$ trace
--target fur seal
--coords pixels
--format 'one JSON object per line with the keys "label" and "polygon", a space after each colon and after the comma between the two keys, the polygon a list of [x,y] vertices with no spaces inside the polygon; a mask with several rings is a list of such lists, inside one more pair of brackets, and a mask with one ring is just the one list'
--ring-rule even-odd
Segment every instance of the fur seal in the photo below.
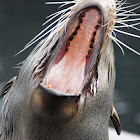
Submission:
{"label": "fur seal", "polygon": [[[74,3],[74,6],[68,8],[69,12],[63,11],[61,17],[57,20],[58,22],[56,26],[51,31],[48,37],[47,37],[38,44],[27,58],[20,69],[18,75],[9,81],[2,90],[1,96],[5,94],[5,101],[1,113],[0,136],[0,140],[48,140],[70,139],[79,140],[108,140],[108,131],[109,119],[111,118],[118,134],[120,134],[121,128],[119,118],[113,104],[113,96],[116,72],[115,71],[115,63],[114,52],[112,42],[112,33],[114,28],[116,16],[116,4],[114,0],[76,0],[68,3]],[[30,46],[35,41],[33,40],[26,46]],[[62,12],[55,14],[55,16],[60,14]]]}

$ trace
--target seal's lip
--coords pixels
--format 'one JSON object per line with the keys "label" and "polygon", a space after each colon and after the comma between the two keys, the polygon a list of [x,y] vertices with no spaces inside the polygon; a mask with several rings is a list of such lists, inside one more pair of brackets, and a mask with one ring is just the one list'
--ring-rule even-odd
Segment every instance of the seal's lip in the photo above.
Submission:
{"label": "seal's lip", "polygon": [[[50,63],[48,68],[47,69],[46,73],[41,83],[40,82],[40,86],[46,90],[46,92],[50,92],[52,94],[56,93],[55,94],[55,95],[60,96],[78,96],[80,95],[82,90],[84,87],[84,86],[90,78],[91,76],[91,72],[93,68],[97,62],[97,56],[99,55],[100,51],[100,50],[102,46],[104,35],[104,28],[102,26],[103,24],[104,26],[104,20],[102,12],[97,6],[89,6],[91,7],[87,7],[81,10],[80,12],[82,11],[87,9],[88,8],[95,8],[95,7],[100,10],[102,22],[101,27],[102,27],[100,30],[100,35],[96,44],[95,49],[93,53],[93,54],[90,65],[89,66],[87,74],[83,83],[81,87],[78,92],[73,94],[71,93],[69,94],[64,92],[64,93],[60,91],[46,87],[45,85],[45,81],[47,78],[47,76],[53,63],[55,59],[67,38],[68,38],[68,34],[65,34],[65,32],[60,40],[59,40],[56,48],[52,54],[49,61],[51,61],[48,63]],[[74,17],[76,17],[77,14],[79,14],[79,12],[77,13],[76,13]],[[74,18],[72,18],[70,22],[71,23]],[[70,25],[68,24],[67,30],[68,29]]]}
{"label": "seal's lip", "polygon": [[51,88],[47,88],[43,83],[40,83],[39,85],[42,89],[46,91],[46,93],[47,93],[53,96],[59,96],[64,97],[62,96],[72,97],[77,96],[77,97],[80,95],[74,94],[67,94],[57,90]]}

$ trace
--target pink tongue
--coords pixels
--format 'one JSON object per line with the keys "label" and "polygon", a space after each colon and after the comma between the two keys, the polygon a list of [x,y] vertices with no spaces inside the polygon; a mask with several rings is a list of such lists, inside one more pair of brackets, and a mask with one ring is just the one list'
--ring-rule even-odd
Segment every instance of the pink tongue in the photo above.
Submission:
{"label": "pink tongue", "polygon": [[95,8],[91,8],[93,9],[88,9],[81,14],[75,23],[74,23],[69,37],[58,54],[52,66],[48,75],[48,79],[46,81],[46,86],[49,87],[51,86],[54,89],[67,93],[75,93],[79,90],[83,83],[90,63],[95,46],[99,36],[99,31],[101,27],[101,16],[100,11]]}

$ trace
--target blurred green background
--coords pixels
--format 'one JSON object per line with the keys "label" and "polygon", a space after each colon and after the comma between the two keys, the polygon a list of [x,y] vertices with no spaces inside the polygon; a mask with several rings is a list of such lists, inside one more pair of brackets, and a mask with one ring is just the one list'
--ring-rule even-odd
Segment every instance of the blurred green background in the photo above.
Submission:
{"label": "blurred green background", "polygon": [[[13,57],[16,53],[22,49],[29,41],[43,29],[42,25],[45,21],[45,17],[57,10],[58,6],[51,6],[45,5],[46,0],[1,0],[0,3],[0,90],[6,82],[10,79],[17,74],[18,69],[14,68],[16,64],[24,60],[29,54],[34,47],[32,46],[21,54],[16,57]],[[139,134],[140,134],[140,56],[137,55],[126,49],[125,49],[125,56],[123,56],[119,48],[114,44],[115,53],[116,59],[116,72],[117,70],[116,85],[114,95],[114,103],[121,120],[122,129]],[[140,39],[138,39],[121,34],[117,34],[117,38],[124,42],[133,48],[140,52]],[[140,35],[140,31],[131,30],[130,28],[125,31]],[[139,0],[128,1],[131,5],[139,2]],[[140,8],[135,11],[140,14]],[[2,98],[0,101],[0,106],[2,106]],[[140,28],[140,26],[136,27]]]}

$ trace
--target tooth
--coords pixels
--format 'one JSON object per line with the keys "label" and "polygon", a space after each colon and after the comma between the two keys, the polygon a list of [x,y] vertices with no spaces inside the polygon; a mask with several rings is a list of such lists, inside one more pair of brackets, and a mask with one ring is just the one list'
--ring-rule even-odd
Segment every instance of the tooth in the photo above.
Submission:
{"label": "tooth", "polygon": [[52,87],[49,82],[48,79],[47,77],[46,84],[48,88],[52,88]]}
{"label": "tooth", "polygon": [[64,92],[66,93],[70,92],[69,91],[69,89]]}
{"label": "tooth", "polygon": [[48,83],[47,87],[48,85],[48,88],[52,88],[50,84]]}

